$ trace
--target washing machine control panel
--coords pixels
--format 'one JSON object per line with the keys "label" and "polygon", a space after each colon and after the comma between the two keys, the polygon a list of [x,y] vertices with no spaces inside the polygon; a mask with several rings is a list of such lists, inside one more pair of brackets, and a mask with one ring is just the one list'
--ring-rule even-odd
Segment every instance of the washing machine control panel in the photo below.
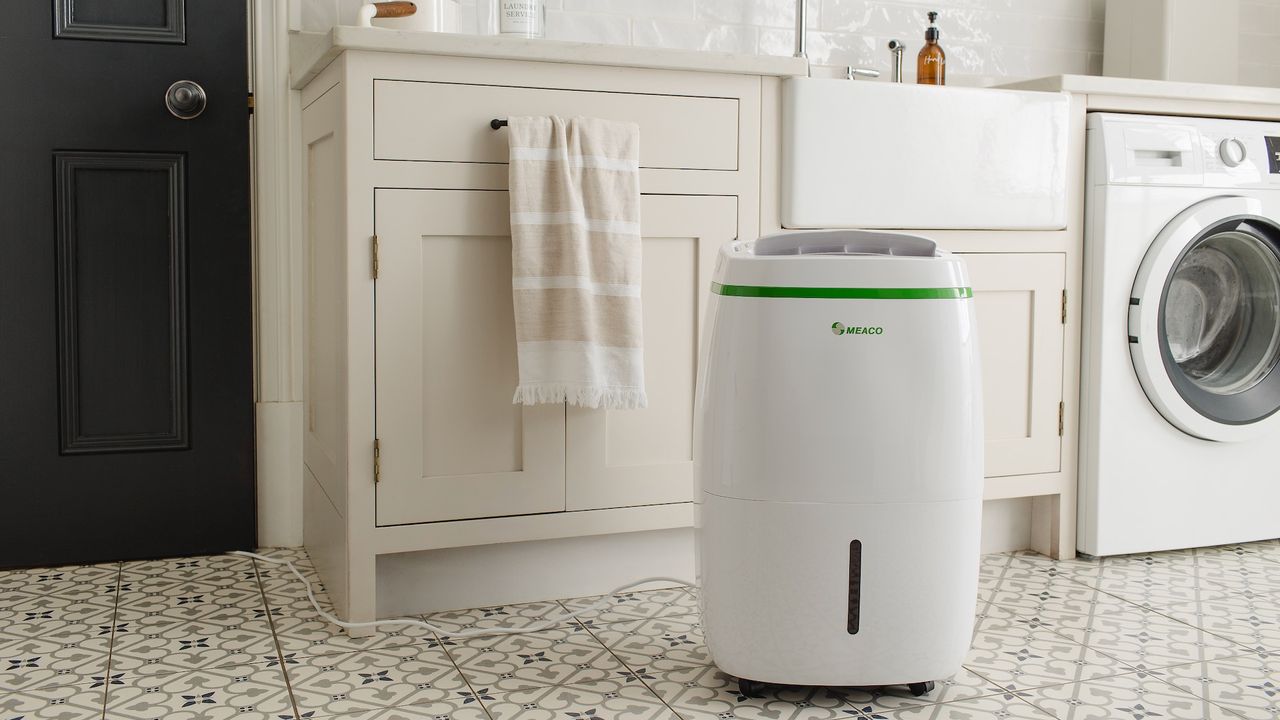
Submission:
{"label": "washing machine control panel", "polygon": [[1239,138],[1231,137],[1222,140],[1219,144],[1219,155],[1224,164],[1229,167],[1235,167],[1241,164],[1247,158],[1247,150],[1243,141]]}
{"label": "washing machine control panel", "polygon": [[1210,118],[1167,117],[1090,113],[1087,120],[1090,183],[1172,186],[1213,187],[1237,189],[1259,188],[1280,189],[1280,122]]}
{"label": "washing machine control panel", "polygon": [[1272,174],[1280,175],[1280,136],[1265,136],[1264,139],[1267,152],[1267,156],[1269,171]]}

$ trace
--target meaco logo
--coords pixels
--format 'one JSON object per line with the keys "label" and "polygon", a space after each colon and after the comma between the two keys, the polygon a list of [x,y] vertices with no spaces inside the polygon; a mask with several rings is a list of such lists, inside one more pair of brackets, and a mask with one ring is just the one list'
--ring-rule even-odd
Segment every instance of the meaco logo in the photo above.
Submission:
{"label": "meaco logo", "polygon": [[846,326],[840,322],[836,322],[831,325],[831,330],[834,335],[881,335],[884,331],[882,327],[874,326]]}

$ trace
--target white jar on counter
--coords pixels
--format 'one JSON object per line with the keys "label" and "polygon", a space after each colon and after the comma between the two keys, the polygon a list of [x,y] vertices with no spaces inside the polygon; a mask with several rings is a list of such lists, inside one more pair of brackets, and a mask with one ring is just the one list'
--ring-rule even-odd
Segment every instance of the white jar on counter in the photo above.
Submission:
{"label": "white jar on counter", "polygon": [[498,10],[498,22],[500,34],[527,37],[543,37],[545,33],[545,24],[546,10],[544,0],[497,0]]}

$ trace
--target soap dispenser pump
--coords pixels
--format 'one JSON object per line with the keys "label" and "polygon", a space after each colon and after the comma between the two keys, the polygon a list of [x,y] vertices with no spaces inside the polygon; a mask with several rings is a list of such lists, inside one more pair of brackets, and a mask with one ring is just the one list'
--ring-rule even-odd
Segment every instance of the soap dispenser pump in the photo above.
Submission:
{"label": "soap dispenser pump", "polygon": [[919,52],[917,60],[917,84],[945,85],[945,54],[938,42],[940,33],[935,23],[938,13],[931,10],[928,14],[929,25],[925,33],[925,44]]}

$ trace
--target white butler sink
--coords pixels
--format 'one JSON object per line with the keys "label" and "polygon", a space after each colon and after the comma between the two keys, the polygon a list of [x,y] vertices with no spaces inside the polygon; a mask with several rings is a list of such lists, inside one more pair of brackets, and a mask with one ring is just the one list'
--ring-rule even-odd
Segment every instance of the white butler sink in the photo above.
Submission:
{"label": "white butler sink", "polygon": [[795,78],[784,81],[782,129],[782,226],[790,228],[1055,229],[1065,228],[1069,96],[1059,93],[913,85],[883,82]]}

